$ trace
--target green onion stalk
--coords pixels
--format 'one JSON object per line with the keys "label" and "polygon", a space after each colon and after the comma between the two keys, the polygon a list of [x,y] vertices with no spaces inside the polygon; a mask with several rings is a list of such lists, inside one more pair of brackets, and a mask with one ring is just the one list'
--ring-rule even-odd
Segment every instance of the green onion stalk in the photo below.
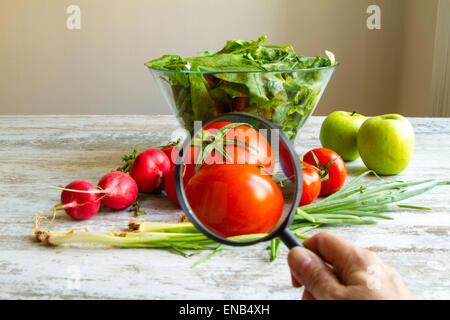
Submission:
{"label": "green onion stalk", "polygon": [[[426,192],[439,185],[449,185],[450,181],[423,180],[415,181],[386,181],[380,178],[378,182],[367,182],[362,181],[364,177],[375,172],[367,171],[354,179],[337,192],[319,201],[297,208],[290,230],[300,239],[308,239],[307,232],[325,225],[350,225],[373,224],[378,222],[372,218],[385,219],[394,219],[382,213],[404,209],[425,210],[432,210],[428,208],[395,203]],[[165,248],[170,249],[184,256],[189,256],[199,253],[203,250],[212,250],[212,254],[195,264],[194,266],[222,250],[222,246],[202,234],[190,222],[168,223],[147,222],[134,220],[130,222],[128,230],[120,232],[89,232],[85,229],[66,232],[52,231],[41,231],[39,227],[41,218],[37,217],[35,221],[35,236],[40,241],[52,245],[61,245],[73,243],[88,243],[108,245],[123,247],[154,248]],[[277,239],[272,239],[270,245],[270,261],[276,260],[281,241]],[[262,237],[266,234],[253,234],[234,237],[233,240],[247,241]]]}
{"label": "green onion stalk", "polygon": [[[298,238],[303,239],[309,238],[304,233],[324,225],[349,225],[376,224],[377,221],[369,218],[387,219],[392,220],[392,217],[380,213],[394,211],[401,209],[432,210],[429,208],[395,203],[426,192],[437,186],[444,185],[449,185],[450,181],[438,181],[431,179],[415,181],[386,181],[378,177],[374,171],[366,171],[346,185],[339,191],[317,202],[302,206],[297,209],[293,222],[289,228]],[[277,256],[280,243],[280,239],[273,239],[270,245],[270,255],[271,261],[275,260]],[[375,174],[379,180],[378,182],[363,182],[362,179],[371,173]]]}
{"label": "green onion stalk", "polygon": [[[146,222],[131,221],[129,224],[129,231],[111,232],[89,232],[86,228],[74,229],[68,232],[52,231],[44,231],[40,230],[40,224],[43,217],[36,216],[34,229],[36,239],[49,245],[58,246],[66,244],[83,243],[98,244],[122,247],[145,248],[163,248],[170,249],[184,257],[188,257],[199,253],[203,250],[212,250],[212,253],[196,263],[191,267],[194,267],[210,258],[216,253],[222,251],[222,246],[207,237],[201,233],[189,222],[172,223]],[[249,241],[257,239],[267,234],[251,234],[232,237],[230,239],[236,241]]]}

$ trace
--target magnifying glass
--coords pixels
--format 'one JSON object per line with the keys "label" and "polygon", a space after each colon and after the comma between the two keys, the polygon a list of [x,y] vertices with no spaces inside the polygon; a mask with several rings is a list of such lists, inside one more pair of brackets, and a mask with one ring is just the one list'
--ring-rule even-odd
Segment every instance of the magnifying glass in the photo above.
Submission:
{"label": "magnifying glass", "polygon": [[300,162],[291,143],[279,128],[264,118],[246,113],[233,112],[220,115],[201,123],[196,121],[193,131],[185,138],[176,163],[175,172],[176,191],[180,205],[189,220],[198,230],[211,239],[223,244],[234,246],[244,246],[270,240],[278,236],[289,249],[298,246],[304,247],[297,237],[287,229],[292,222],[302,194],[302,179]]}

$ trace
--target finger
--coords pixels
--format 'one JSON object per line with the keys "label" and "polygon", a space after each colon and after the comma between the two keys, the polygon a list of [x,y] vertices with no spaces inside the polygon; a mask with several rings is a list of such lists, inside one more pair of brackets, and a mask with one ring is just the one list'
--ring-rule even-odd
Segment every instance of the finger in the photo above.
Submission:
{"label": "finger", "polygon": [[305,290],[309,291],[316,299],[328,299],[340,294],[344,287],[340,284],[338,279],[334,273],[328,268],[319,256],[307,249],[298,247],[291,249],[288,256],[288,261],[292,274],[298,282],[303,284],[305,286]]}
{"label": "finger", "polygon": [[305,289],[303,293],[302,300],[316,300],[312,294],[307,290]]}
{"label": "finger", "polygon": [[364,269],[367,267],[366,258],[368,258],[369,254],[360,249],[344,239],[327,232],[321,232],[304,241],[303,243],[305,247],[314,252],[324,259],[328,263],[332,265],[335,272],[344,284],[346,284],[350,274],[356,270]]}
{"label": "finger", "polygon": [[354,250],[354,245],[348,241],[333,234],[329,232],[323,231],[303,241],[303,244],[309,249],[319,255],[332,265],[342,257],[342,251],[350,251]]}

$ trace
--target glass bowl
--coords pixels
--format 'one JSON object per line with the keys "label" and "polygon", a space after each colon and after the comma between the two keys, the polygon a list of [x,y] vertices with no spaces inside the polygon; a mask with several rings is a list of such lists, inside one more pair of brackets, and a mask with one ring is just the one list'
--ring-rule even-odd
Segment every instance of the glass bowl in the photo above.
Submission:
{"label": "glass bowl", "polygon": [[193,129],[194,121],[204,121],[219,114],[231,112],[245,112],[261,116],[271,121],[282,130],[292,142],[299,131],[313,112],[319,101],[332,75],[339,64],[332,65],[334,66],[292,70],[262,71],[232,71],[216,72],[164,70],[149,68],[155,79],[172,111],[182,126],[189,131]]}

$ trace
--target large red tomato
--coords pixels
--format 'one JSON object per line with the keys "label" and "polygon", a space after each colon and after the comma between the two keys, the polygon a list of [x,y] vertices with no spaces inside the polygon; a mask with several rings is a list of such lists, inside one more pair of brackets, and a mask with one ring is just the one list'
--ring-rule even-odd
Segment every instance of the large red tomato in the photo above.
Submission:
{"label": "large red tomato", "polygon": [[276,225],[282,214],[284,202],[282,192],[270,175],[262,174],[261,169],[254,165],[226,164],[217,164],[203,167],[190,179],[185,188],[186,197],[197,218],[212,232],[223,237],[259,233],[267,233]]}
{"label": "large red tomato", "polygon": [[[223,142],[225,140],[217,141],[214,140],[205,142],[206,146],[211,143],[217,145],[219,150],[213,149],[204,160],[202,166],[227,163],[232,164],[251,164],[263,167],[269,173],[273,173],[274,163],[274,157],[269,143],[265,137],[249,125],[241,125],[229,129],[224,137],[226,139],[224,148],[220,148],[219,142]],[[195,172],[196,163],[201,150],[199,146],[191,146],[186,153],[185,163],[187,163],[185,173],[188,180]],[[218,122],[207,125],[202,129],[213,135],[220,129],[233,124],[230,122]],[[227,159],[221,151],[224,149],[231,159]],[[241,144],[247,144],[247,146]]]}

